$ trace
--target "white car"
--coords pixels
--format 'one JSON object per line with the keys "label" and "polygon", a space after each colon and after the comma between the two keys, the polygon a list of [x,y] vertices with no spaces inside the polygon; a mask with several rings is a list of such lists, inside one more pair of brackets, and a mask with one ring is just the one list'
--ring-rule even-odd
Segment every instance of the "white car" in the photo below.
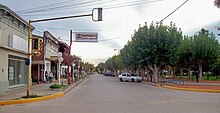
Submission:
{"label": "white car", "polygon": [[134,74],[130,73],[122,73],[122,74],[118,76],[118,78],[121,82],[126,81],[139,82],[143,81],[142,80],[142,77],[140,77]]}

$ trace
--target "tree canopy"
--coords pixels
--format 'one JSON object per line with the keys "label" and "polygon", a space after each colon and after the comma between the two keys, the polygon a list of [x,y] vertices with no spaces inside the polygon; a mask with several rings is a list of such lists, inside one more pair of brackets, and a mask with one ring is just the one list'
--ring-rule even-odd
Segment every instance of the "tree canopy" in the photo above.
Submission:
{"label": "tree canopy", "polygon": [[[123,49],[121,49],[119,54],[112,57],[108,59],[105,63],[105,68],[113,71],[120,70],[129,70],[144,69],[148,68],[152,73],[155,82],[157,82],[157,77],[159,76],[159,72],[168,66],[174,68],[178,67],[179,68],[183,68],[183,67],[192,69],[190,68],[193,66],[199,67],[200,77],[202,77],[202,66],[205,64],[210,64],[214,62],[219,58],[220,48],[219,44],[214,35],[214,34],[209,32],[208,30],[202,29],[198,33],[198,34],[191,37],[187,36],[183,36],[181,29],[177,28],[175,24],[171,22],[170,25],[164,25],[160,22],[153,22],[148,25],[145,22],[145,26],[139,26],[139,29],[134,31],[134,35],[132,36],[130,41],[125,45]],[[215,66],[219,66],[216,63]],[[213,69],[219,69],[217,68],[213,68]]]}

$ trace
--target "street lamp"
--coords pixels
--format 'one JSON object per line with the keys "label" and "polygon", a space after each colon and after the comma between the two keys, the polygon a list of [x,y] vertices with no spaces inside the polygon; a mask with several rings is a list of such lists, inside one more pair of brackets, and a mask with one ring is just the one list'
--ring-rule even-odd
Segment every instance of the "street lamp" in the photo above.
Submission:
{"label": "street lamp", "polygon": [[63,62],[62,53],[60,52],[59,51],[57,55],[58,57],[58,63],[59,61],[58,66],[58,84],[60,84],[60,67],[62,60]]}

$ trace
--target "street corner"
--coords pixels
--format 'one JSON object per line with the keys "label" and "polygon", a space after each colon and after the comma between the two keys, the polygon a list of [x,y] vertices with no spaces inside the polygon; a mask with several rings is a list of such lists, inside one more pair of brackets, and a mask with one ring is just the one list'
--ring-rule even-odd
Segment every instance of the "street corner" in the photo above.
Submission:
{"label": "street corner", "polygon": [[158,87],[162,87],[161,86],[160,84],[151,82],[143,81],[142,83],[154,86]]}
{"label": "street corner", "polygon": [[60,92],[58,93],[49,95],[35,98],[24,99],[18,100],[12,100],[0,101],[0,106],[8,105],[17,104],[29,103],[33,102],[42,101],[53,99],[64,96],[64,92]]}
{"label": "street corner", "polygon": [[189,88],[185,88],[170,86],[160,86],[163,88],[175,90],[181,90],[186,91],[199,92],[213,93],[220,93],[220,90],[215,90],[207,89],[203,89]]}

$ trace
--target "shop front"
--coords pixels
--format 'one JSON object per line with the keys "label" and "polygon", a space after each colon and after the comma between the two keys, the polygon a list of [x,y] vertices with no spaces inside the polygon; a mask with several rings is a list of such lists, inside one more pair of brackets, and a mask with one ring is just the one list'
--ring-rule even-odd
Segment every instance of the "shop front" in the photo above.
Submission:
{"label": "shop front", "polygon": [[13,56],[9,55],[8,64],[8,74],[9,86],[17,85],[21,84],[25,84],[26,82],[26,71],[25,58],[17,57],[18,56]]}

